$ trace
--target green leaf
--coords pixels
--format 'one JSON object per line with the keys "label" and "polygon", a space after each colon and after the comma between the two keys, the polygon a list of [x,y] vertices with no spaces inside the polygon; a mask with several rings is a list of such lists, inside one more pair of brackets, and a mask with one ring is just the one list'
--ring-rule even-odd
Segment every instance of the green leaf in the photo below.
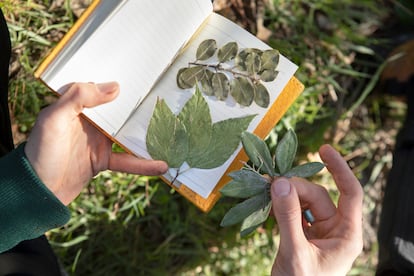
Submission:
{"label": "green leaf", "polygon": [[189,149],[187,155],[186,163],[192,164],[202,157],[199,155],[204,155],[206,150],[208,150],[212,136],[212,122],[208,105],[197,86],[194,95],[186,103],[177,117],[183,124],[186,130],[188,139],[188,145]]}
{"label": "green leaf", "polygon": [[246,59],[251,53],[255,53],[260,55],[262,52],[261,50],[253,48],[246,48],[244,49],[243,49],[236,55],[235,60],[235,65],[239,70],[243,71],[247,71]]}
{"label": "green leaf", "polygon": [[177,85],[179,88],[184,89],[188,89],[193,87],[193,85],[188,84],[184,82],[183,78],[181,76],[182,73],[188,69],[189,68],[182,68],[178,71],[176,79]]}
{"label": "green leaf", "polygon": [[254,97],[254,89],[252,84],[247,78],[241,77],[237,77],[232,80],[231,85],[231,94],[233,98],[234,98],[236,102],[243,106],[249,106],[252,104]]}
{"label": "green leaf", "polygon": [[266,69],[268,70],[264,70],[258,75],[260,75],[260,79],[265,82],[270,82],[275,80],[278,75],[278,71],[272,70],[270,70]]}
{"label": "green leaf", "polygon": [[197,82],[202,80],[204,76],[204,67],[202,66],[196,66],[192,67],[180,69],[177,75],[177,85],[181,88],[183,89],[190,88],[194,87]]}
{"label": "green leaf", "polygon": [[265,199],[263,194],[259,194],[252,197],[236,205],[229,210],[225,215],[222,220],[220,226],[225,227],[236,224],[242,221],[254,212],[258,210],[263,209],[266,205]]}
{"label": "green leaf", "polygon": [[251,233],[259,226],[264,222],[266,221],[269,216],[272,204],[269,195],[265,200],[266,203],[267,201],[267,205],[262,209],[257,210],[245,219],[244,220],[242,224],[240,233],[241,237],[245,237]]}
{"label": "green leaf", "polygon": [[219,62],[226,62],[230,60],[234,59],[237,54],[238,50],[238,46],[236,42],[229,42],[219,49],[217,55]]}
{"label": "green leaf", "polygon": [[155,109],[151,118],[147,132],[146,141],[147,150],[153,159],[163,160],[167,162],[170,168],[179,168],[184,162],[187,156],[188,150],[188,140],[186,130],[183,124],[175,116],[163,100],[158,100],[156,104]]}
{"label": "green leaf", "polygon": [[213,39],[207,39],[200,43],[196,53],[196,59],[199,60],[206,60],[213,56],[215,53],[217,49],[217,44],[215,40]]}
{"label": "green leaf", "polygon": [[227,99],[230,88],[229,80],[228,80],[227,76],[223,73],[214,73],[213,77],[212,78],[212,85],[214,92],[214,94],[219,100],[223,101]]}
{"label": "green leaf", "polygon": [[261,70],[261,60],[260,55],[254,52],[248,54],[245,60],[246,70],[248,72],[251,74],[256,74],[260,72]]}
{"label": "green leaf", "polygon": [[304,178],[312,176],[322,170],[325,166],[323,163],[317,162],[310,162],[295,167],[291,169],[286,173],[282,176],[288,177],[292,177],[294,176]]}
{"label": "green leaf", "polygon": [[257,105],[261,107],[266,108],[269,106],[270,102],[270,98],[269,93],[267,89],[264,85],[260,83],[257,83],[253,85],[255,93],[254,100]]}
{"label": "green leaf", "polygon": [[212,83],[213,72],[207,69],[205,69],[204,72],[204,74],[201,80],[200,81],[201,90],[205,95],[209,96],[213,96],[214,94]]}
{"label": "green leaf", "polygon": [[273,168],[273,161],[269,150],[265,142],[253,133],[247,132],[242,132],[242,142],[244,149],[250,160],[255,166],[271,176],[276,176],[275,172]]}
{"label": "green leaf", "polygon": [[295,132],[291,129],[289,129],[287,133],[284,135],[282,139],[278,144],[276,148],[275,159],[276,157],[276,163],[279,169],[280,174],[283,175],[291,169],[293,162],[295,158],[298,144],[297,138]]}
{"label": "green leaf", "polygon": [[212,133],[212,138],[207,150],[202,154],[199,155],[199,159],[188,163],[192,168],[209,169],[215,168],[221,166],[235,151],[239,145],[241,133],[246,130],[251,121],[256,115],[250,115],[239,118],[233,118],[214,123]]}
{"label": "green leaf", "polygon": [[266,50],[262,52],[261,58],[262,70],[268,70],[275,71],[277,67],[279,62],[279,58],[280,54],[278,50],[272,49],[268,50]]}
{"label": "green leaf", "polygon": [[265,192],[270,186],[268,180],[256,172],[249,170],[241,170],[233,172],[228,175],[234,179],[224,186],[220,191],[223,196],[233,197],[240,198],[245,198],[253,196],[257,194]]}

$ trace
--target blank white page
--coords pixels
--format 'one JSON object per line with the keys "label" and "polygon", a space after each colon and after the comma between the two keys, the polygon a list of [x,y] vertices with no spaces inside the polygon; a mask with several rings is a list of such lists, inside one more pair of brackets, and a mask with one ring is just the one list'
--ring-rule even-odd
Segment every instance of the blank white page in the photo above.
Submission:
{"label": "blank white page", "polygon": [[53,90],[57,91],[66,84],[74,82],[102,82],[115,81],[119,82],[121,91],[117,99],[113,102],[94,108],[84,110],[85,114],[110,135],[114,135],[140,101],[144,98],[160,75],[169,65],[176,54],[191,37],[199,26],[212,11],[211,0],[125,0],[80,47],[69,60],[62,59],[62,64],[53,64],[53,69],[45,74],[47,76],[44,80]]}

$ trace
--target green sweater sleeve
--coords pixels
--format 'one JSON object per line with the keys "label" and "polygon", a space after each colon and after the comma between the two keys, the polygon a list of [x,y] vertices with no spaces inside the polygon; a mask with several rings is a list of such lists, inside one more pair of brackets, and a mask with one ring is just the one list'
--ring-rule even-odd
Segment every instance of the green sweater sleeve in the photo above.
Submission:
{"label": "green sweater sleeve", "polygon": [[37,176],[25,155],[24,150],[24,145],[20,145],[18,148],[0,159],[0,253],[13,247],[22,241],[39,237],[47,231],[51,229],[64,225],[70,219],[70,213],[67,207],[62,204]]}

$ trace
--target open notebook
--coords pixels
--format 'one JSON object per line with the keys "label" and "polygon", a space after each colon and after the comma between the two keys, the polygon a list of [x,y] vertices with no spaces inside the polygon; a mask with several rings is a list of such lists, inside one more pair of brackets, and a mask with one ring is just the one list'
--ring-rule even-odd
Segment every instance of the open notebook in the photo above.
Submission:
{"label": "open notebook", "polygon": [[[146,133],[157,99],[164,99],[172,111],[178,113],[194,93],[194,89],[181,90],[176,83],[178,70],[193,61],[198,45],[205,39],[215,39],[220,46],[230,41],[236,41],[240,48],[270,49],[270,47],[231,21],[213,12],[213,8],[210,0],[156,0],[146,1],[124,0],[122,1],[94,1],[87,10],[63,39],[47,57],[34,74],[55,92],[62,93],[62,87],[71,82],[99,82],[115,81],[119,82],[121,90],[119,97],[113,102],[94,108],[84,110],[85,116],[109,137],[128,151],[143,158],[151,158],[146,149]],[[281,55],[277,69],[279,73],[276,80],[265,84],[270,94],[270,107],[264,108],[253,104],[247,107],[238,105],[230,96],[226,101],[219,101],[214,97],[205,97],[210,109],[213,122],[257,113],[247,130],[265,137],[302,90],[303,86],[294,76],[297,66]],[[213,169],[193,169],[179,176],[174,182],[174,188],[203,210],[208,212],[220,196],[218,191],[228,180],[226,174],[231,170],[239,168],[246,159],[239,147],[232,156],[220,167]],[[171,171],[163,177],[169,184],[175,173]]]}

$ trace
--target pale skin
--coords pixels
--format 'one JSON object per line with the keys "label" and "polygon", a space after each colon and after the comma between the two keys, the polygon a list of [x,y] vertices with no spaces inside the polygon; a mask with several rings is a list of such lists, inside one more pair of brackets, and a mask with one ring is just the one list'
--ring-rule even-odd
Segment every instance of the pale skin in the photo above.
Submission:
{"label": "pale skin", "polygon": [[[299,178],[280,178],[273,181],[271,191],[274,215],[277,219],[280,230],[280,246],[272,270],[272,275],[345,275],[362,249],[362,188],[342,157],[331,147],[326,145],[321,147],[320,154],[337,185],[340,192],[338,207],[333,204],[326,190],[320,186]],[[129,154],[112,152],[112,142],[80,115],[84,108],[97,106],[114,100],[120,91],[116,82],[102,84],[84,83],[72,84],[57,102],[41,111],[25,147],[27,157],[39,177],[63,204],[67,205],[75,199],[93,176],[104,170],[109,170],[146,175],[162,175],[169,169],[165,162],[140,159]],[[311,209],[316,221],[312,226],[308,226],[302,216],[302,209]]]}
{"label": "pale skin", "polygon": [[[332,202],[326,189],[320,186],[300,178],[293,178],[289,179],[283,178],[276,179],[272,184],[271,192],[273,205],[273,212],[280,229],[280,246],[272,270],[272,275],[345,275],[351,268],[354,261],[362,250],[363,243],[362,234],[362,211],[363,191],[360,184],[340,154],[327,144],[320,148],[320,155],[332,175],[340,193],[337,208]],[[307,224],[301,212],[306,209],[310,209],[316,221],[311,226]]]}
{"label": "pale skin", "polygon": [[25,152],[28,159],[41,180],[57,197],[63,204],[67,205],[77,197],[85,185],[99,172],[107,169],[135,174],[150,175],[159,175],[165,173],[169,167],[162,161],[153,161],[141,159],[126,153],[112,153],[112,142],[104,135],[79,115],[85,107],[92,107],[109,102],[115,99],[119,92],[119,85],[114,82],[101,84],[85,83],[73,84],[56,103],[44,109],[39,115],[25,147]]}

